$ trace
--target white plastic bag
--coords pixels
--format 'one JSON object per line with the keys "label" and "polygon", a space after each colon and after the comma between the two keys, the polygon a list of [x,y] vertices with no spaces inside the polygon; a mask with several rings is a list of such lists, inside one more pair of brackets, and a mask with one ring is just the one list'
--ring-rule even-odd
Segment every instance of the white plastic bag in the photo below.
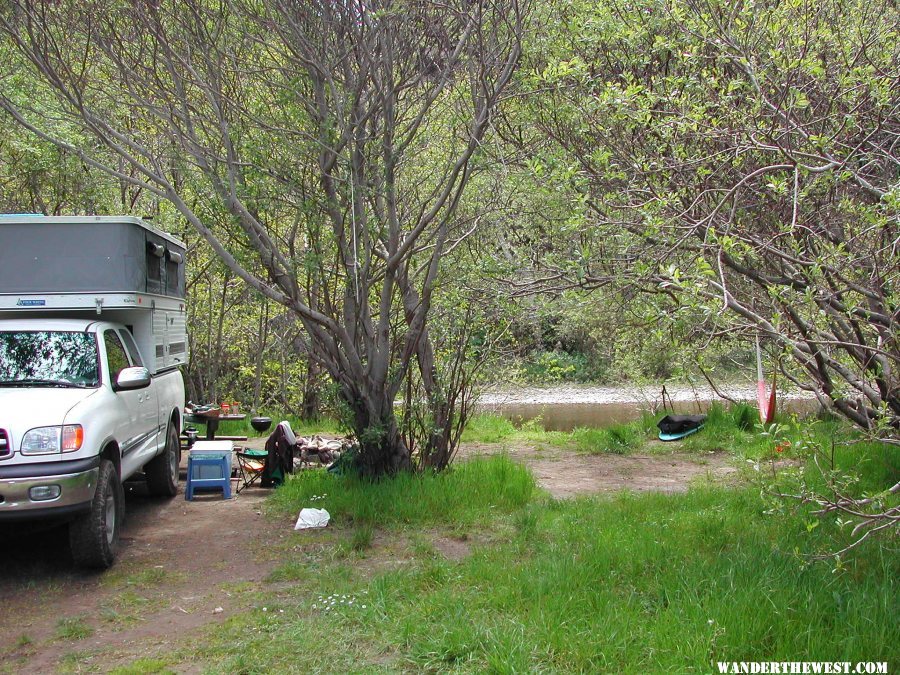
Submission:
{"label": "white plastic bag", "polygon": [[330,515],[327,510],[323,509],[309,508],[303,508],[300,512],[299,516],[294,528],[295,530],[299,530],[313,528],[321,528],[326,527],[330,519]]}

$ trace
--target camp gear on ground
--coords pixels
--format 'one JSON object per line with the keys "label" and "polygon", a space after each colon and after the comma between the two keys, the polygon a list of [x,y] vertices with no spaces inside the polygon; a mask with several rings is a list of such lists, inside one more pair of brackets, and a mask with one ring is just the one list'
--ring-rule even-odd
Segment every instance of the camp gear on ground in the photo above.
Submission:
{"label": "camp gear on ground", "polygon": [[282,485],[286,474],[293,473],[293,455],[296,439],[288,422],[281,422],[268,438],[265,445],[267,456],[260,483],[263,488]]}
{"label": "camp gear on ground", "polygon": [[663,441],[669,441],[678,440],[698,431],[704,426],[706,415],[667,415],[660,420],[657,425],[660,430],[659,439]]}
{"label": "camp gear on ground", "polygon": [[238,471],[239,484],[236,491],[238,494],[247,487],[250,487],[260,481],[264,470],[268,453],[264,450],[259,450],[245,449],[236,452]]}

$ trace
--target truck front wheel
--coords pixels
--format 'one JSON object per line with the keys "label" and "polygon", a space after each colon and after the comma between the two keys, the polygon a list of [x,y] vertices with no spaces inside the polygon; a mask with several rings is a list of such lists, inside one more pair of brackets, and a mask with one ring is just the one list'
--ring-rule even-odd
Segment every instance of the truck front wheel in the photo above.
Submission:
{"label": "truck front wheel", "polygon": [[88,512],[69,524],[70,549],[75,563],[80,566],[105,569],[113,564],[119,545],[119,536],[124,514],[124,493],[116,470],[111,461],[105,459],[101,461],[97,487]]}
{"label": "truck front wheel", "polygon": [[149,491],[152,495],[159,496],[172,497],[177,494],[179,476],[180,454],[180,446],[177,429],[173,423],[168,425],[166,446],[164,452],[153,459],[144,467]]}

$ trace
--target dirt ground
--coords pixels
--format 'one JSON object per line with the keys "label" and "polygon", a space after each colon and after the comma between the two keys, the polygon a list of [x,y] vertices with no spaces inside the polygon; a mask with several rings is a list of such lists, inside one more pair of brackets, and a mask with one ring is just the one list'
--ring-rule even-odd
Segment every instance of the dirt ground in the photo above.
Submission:
{"label": "dirt ground", "polygon": [[[556,498],[569,498],[581,495],[622,490],[672,492],[685,492],[693,480],[702,477],[721,479],[737,471],[726,452],[701,455],[688,454],[621,455],[608,454],[596,455],[581,454],[554,448],[546,449],[524,446],[507,450],[515,460],[525,462],[531,469],[539,485]],[[496,451],[496,446],[471,444],[460,449],[460,456],[464,458]]]}
{"label": "dirt ground", "polygon": [[[0,673],[105,672],[140,658],[159,658],[200,631],[246,609],[269,572],[279,564],[277,541],[290,534],[293,522],[265,517],[261,510],[269,491],[251,487],[229,502],[212,493],[187,503],[181,494],[170,501],[149,497],[142,483],[126,483],[127,516],[119,559],[111,570],[101,574],[73,570],[68,554],[65,528],[41,532],[3,527],[0,533]],[[625,489],[633,490],[682,491],[697,477],[720,479],[735,471],[725,455],[581,455],[561,450],[521,447],[508,449],[512,457],[531,466],[540,486],[558,498]],[[498,451],[498,446],[470,445],[461,449],[461,458]],[[452,541],[440,539],[434,545],[453,559],[465,554]],[[186,664],[180,672],[201,672],[202,665]]]}

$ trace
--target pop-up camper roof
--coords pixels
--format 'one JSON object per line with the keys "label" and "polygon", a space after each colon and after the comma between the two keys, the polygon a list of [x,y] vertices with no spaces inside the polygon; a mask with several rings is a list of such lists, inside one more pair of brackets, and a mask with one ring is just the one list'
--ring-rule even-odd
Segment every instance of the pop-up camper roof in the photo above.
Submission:
{"label": "pop-up camper roof", "polygon": [[188,360],[185,296],[185,244],[138,218],[126,216],[53,217],[18,215],[0,215],[0,317],[40,319],[90,315],[104,320],[121,323],[132,331],[146,366],[154,373],[186,364]]}
{"label": "pop-up camper roof", "polygon": [[21,215],[0,215],[0,295],[108,294],[145,294],[183,300],[185,295],[184,243],[136,217],[112,216],[54,217]]}

